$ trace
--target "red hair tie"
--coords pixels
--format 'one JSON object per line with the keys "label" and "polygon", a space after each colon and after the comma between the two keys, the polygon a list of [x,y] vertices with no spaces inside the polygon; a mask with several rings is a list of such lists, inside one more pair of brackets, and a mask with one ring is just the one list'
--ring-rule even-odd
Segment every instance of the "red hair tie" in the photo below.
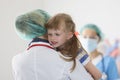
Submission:
{"label": "red hair tie", "polygon": [[78,33],[77,31],[73,33],[77,36],[79,35],[79,32]]}

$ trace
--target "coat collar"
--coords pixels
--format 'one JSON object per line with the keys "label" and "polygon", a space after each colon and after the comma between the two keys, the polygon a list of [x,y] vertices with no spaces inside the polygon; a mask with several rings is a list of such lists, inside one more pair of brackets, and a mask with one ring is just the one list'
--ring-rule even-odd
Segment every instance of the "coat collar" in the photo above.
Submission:
{"label": "coat collar", "polygon": [[30,43],[27,49],[28,50],[33,47],[38,46],[42,46],[47,47],[53,49],[53,47],[49,44],[48,40],[43,39],[39,38],[34,38]]}

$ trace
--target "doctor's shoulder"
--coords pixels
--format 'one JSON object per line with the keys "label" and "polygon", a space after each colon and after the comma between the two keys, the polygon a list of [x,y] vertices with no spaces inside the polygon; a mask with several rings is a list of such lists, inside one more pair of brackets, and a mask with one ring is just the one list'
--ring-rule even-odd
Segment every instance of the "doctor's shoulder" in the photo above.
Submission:
{"label": "doctor's shoulder", "polygon": [[104,61],[104,62],[109,63],[115,63],[115,59],[113,57],[109,56],[105,56],[103,57]]}
{"label": "doctor's shoulder", "polygon": [[12,59],[12,64],[13,66],[17,65],[24,64],[29,61],[29,59],[33,56],[29,57],[31,56],[26,52],[28,51],[24,51],[24,52],[19,53],[13,56]]}

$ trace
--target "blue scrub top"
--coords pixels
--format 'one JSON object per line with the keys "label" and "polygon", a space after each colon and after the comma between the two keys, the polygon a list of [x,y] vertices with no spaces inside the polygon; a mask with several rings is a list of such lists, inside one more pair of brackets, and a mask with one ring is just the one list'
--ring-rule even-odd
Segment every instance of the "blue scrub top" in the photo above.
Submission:
{"label": "blue scrub top", "polygon": [[103,58],[96,66],[101,72],[105,72],[107,76],[107,80],[117,80],[119,78],[119,74],[117,68],[115,60],[111,57],[109,56],[104,56]]}

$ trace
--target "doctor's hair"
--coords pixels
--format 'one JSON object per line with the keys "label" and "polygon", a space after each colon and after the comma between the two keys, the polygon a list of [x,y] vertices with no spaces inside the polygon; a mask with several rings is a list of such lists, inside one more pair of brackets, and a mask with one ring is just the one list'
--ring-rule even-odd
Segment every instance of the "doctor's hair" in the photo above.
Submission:
{"label": "doctor's hair", "polygon": [[94,30],[99,38],[99,41],[103,40],[104,36],[100,28],[100,27],[95,24],[91,23],[87,23],[89,24],[86,24],[81,28],[80,33],[81,33],[86,29],[90,29]]}
{"label": "doctor's hair", "polygon": [[72,38],[70,38],[66,43],[65,41],[64,47],[60,48],[61,47],[57,47],[56,50],[59,51],[65,56],[69,57],[69,59],[64,57],[62,57],[64,60],[69,61],[73,61],[74,62],[72,67],[71,70],[72,71],[73,71],[76,65],[76,57],[77,57],[80,46],[80,43],[78,39],[75,34],[75,24],[72,19],[70,15],[64,13],[60,13],[56,14],[56,15],[49,19],[45,27],[46,27],[48,31],[48,29],[53,29],[58,30],[61,26],[60,27],[61,23],[65,24],[64,29],[64,31],[71,32],[72,32],[73,35]]}

